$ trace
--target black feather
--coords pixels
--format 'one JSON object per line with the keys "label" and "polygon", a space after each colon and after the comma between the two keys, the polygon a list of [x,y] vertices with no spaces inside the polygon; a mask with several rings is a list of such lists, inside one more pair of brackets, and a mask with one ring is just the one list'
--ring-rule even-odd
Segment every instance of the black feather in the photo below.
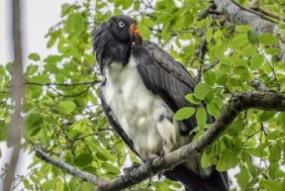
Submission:
{"label": "black feather", "polygon": [[173,169],[173,170],[165,172],[165,176],[170,179],[175,181],[179,181],[184,184],[185,187],[187,191],[228,191],[229,189],[227,173],[221,173],[217,171],[214,167],[210,175],[206,177],[203,177],[188,169],[182,164],[177,166]]}
{"label": "black feather", "polygon": [[[193,92],[196,84],[193,78],[182,65],[177,62],[164,51],[152,42],[146,42],[142,45],[136,46],[133,47],[133,54],[139,63],[138,70],[146,87],[155,94],[157,94],[162,97],[169,107],[175,112],[180,108],[188,106],[193,106],[185,99],[185,95]],[[186,124],[181,126],[180,130],[181,134],[186,135],[194,128],[196,127],[195,115],[189,119],[182,121]]]}
{"label": "black feather", "polygon": [[127,43],[120,43],[120,40],[113,35],[110,28],[109,24],[105,23],[102,23],[95,32],[93,38],[93,49],[96,53],[96,59],[100,66],[100,70],[102,74],[103,72],[103,68],[107,65],[114,61],[121,63],[125,65],[128,62],[130,54],[131,48],[131,44]]}

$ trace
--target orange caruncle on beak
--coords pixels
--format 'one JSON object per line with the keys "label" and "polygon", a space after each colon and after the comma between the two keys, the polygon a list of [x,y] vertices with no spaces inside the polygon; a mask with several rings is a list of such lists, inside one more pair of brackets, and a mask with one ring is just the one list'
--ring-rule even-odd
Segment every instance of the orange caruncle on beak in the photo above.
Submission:
{"label": "orange caruncle on beak", "polygon": [[139,32],[137,25],[133,23],[133,24],[130,25],[129,32],[133,41],[137,44],[142,44],[142,38]]}

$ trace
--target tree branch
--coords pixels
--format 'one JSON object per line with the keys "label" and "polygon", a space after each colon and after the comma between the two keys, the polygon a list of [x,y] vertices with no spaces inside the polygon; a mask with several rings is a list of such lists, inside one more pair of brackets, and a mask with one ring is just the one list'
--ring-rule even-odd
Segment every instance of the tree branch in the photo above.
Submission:
{"label": "tree branch", "polygon": [[217,8],[217,10],[222,12],[228,15],[233,22],[240,24],[245,24],[249,25],[252,29],[259,33],[267,32],[272,34],[277,27],[275,23],[271,20],[256,12],[247,9],[238,4],[231,0],[214,0],[214,2]]}
{"label": "tree branch", "polygon": [[265,92],[274,92],[276,91],[272,90],[269,88],[267,86],[257,79],[253,79],[255,80],[250,81],[250,85],[258,91]]}
{"label": "tree branch", "polygon": [[96,185],[100,185],[104,182],[97,177],[87,172],[85,172],[64,162],[59,160],[53,159],[54,158],[40,147],[41,146],[36,145],[35,144],[34,149],[36,156],[45,161],[61,169],[65,170],[70,174],[74,176],[78,177],[85,181],[87,181]]}
{"label": "tree branch", "polygon": [[260,8],[260,4],[259,0],[254,0],[250,2],[248,7],[250,8],[248,9],[251,9],[264,15],[268,17],[270,17],[277,20],[277,21],[281,21],[285,22],[285,18],[280,15],[273,13],[264,9]]}
{"label": "tree branch", "polygon": [[[120,190],[134,185],[148,178],[153,176],[159,172],[169,169],[173,166],[180,164],[194,157],[198,154],[202,153],[205,148],[213,143],[227,128],[237,116],[240,112],[252,108],[264,110],[285,111],[285,97],[277,93],[271,92],[255,92],[251,93],[241,93],[233,94],[229,102],[225,107],[219,118],[215,122],[202,136],[195,141],[180,148],[170,153],[166,153],[164,157],[159,157],[153,160],[151,165],[143,164],[133,170],[127,175],[123,175],[113,180],[107,182],[94,177],[92,178],[98,179],[92,182],[97,185],[97,191],[111,191]],[[42,159],[57,166],[60,168],[67,170],[63,165],[57,165],[62,162],[50,161],[52,160],[48,159],[52,157],[46,157]],[[88,179],[84,176],[80,178],[88,181]],[[73,173],[73,175],[78,176],[78,173]],[[75,167],[68,167],[73,169]]]}
{"label": "tree branch", "polygon": [[200,46],[196,54],[197,54],[197,58],[198,58],[200,63],[200,67],[198,71],[198,75],[196,79],[196,80],[198,84],[201,80],[203,74],[204,68],[204,62],[206,54],[208,50],[207,45],[206,37],[205,32],[202,37],[202,41]]}
{"label": "tree branch", "polygon": [[272,20],[266,17],[262,14],[258,12],[246,8],[238,4],[232,0],[214,0],[214,2],[217,8],[217,11],[222,12],[226,15],[230,17],[228,18],[233,22],[239,24],[244,24],[249,25],[252,29],[258,33],[272,33],[279,37],[279,49],[280,47],[282,54],[281,52],[280,58],[281,60],[285,60],[285,49],[283,40],[278,32],[277,24]]}
{"label": "tree branch", "polygon": [[67,87],[80,86],[91,85],[96,84],[101,82],[99,80],[95,80],[93,81],[82,82],[68,83],[57,83],[53,82],[45,83],[33,82],[27,81],[26,84],[29,85],[44,86],[62,86]]}
{"label": "tree branch", "polygon": [[22,109],[22,105],[24,101],[24,87],[22,83],[24,80],[22,58],[22,50],[21,27],[21,23],[20,0],[13,0],[11,9],[12,17],[13,47],[14,61],[12,65],[13,68],[12,73],[12,85],[11,96],[13,105],[13,112],[9,131],[8,146],[13,146],[13,150],[12,155],[10,159],[10,162],[7,168],[5,177],[3,190],[8,191],[11,189],[19,157],[21,147],[22,125],[21,113]]}

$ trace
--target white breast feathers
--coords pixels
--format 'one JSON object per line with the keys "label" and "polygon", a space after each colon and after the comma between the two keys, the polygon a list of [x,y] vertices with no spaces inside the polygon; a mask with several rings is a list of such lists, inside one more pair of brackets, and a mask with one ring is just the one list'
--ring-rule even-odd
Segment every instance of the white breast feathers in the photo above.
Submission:
{"label": "white breast feathers", "polygon": [[105,67],[106,83],[102,90],[106,101],[120,125],[128,136],[131,138],[134,143],[135,150],[140,154],[142,158],[147,159],[154,157],[164,152],[169,152],[178,147],[178,140],[179,129],[176,124],[172,119],[173,113],[170,109],[159,96],[155,95],[146,88],[137,70],[137,64],[135,59],[131,56],[128,64],[124,66],[120,63],[112,63],[109,67]]}

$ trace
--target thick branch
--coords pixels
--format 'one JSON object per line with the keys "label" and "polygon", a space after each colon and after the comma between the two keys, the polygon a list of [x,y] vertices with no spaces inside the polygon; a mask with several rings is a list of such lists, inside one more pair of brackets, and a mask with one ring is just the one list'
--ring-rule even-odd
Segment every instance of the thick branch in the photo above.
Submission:
{"label": "thick branch", "polygon": [[[100,181],[95,177],[96,181],[91,181],[96,184],[98,188],[97,191],[111,191],[120,190],[134,185],[148,178],[153,176],[158,173],[168,169],[194,157],[198,154],[202,152],[205,148],[213,143],[227,128],[241,111],[252,108],[260,109],[264,110],[285,111],[285,97],[277,93],[271,92],[255,92],[253,93],[247,93],[233,94],[233,95],[230,101],[225,107],[225,108],[220,116],[210,128],[199,138],[196,141],[186,145],[170,153],[166,153],[163,158],[158,158],[154,159],[151,165],[142,164],[137,168],[131,171],[128,175],[124,175],[117,178],[108,182]],[[57,165],[61,162],[50,160],[51,156],[43,158],[44,160],[66,170],[68,169],[62,165]],[[88,181],[88,179],[84,176],[80,178]],[[79,175],[74,173],[67,170],[74,175],[78,176]],[[75,169],[69,165],[71,169]],[[38,151],[35,152],[38,154]]]}
{"label": "thick branch", "polygon": [[272,33],[278,36],[279,38],[279,46],[282,52],[280,56],[280,60],[285,60],[285,52],[284,43],[282,39],[280,38],[280,34],[278,34],[277,25],[274,21],[266,17],[262,14],[249,9],[247,9],[236,3],[232,0],[214,0],[214,2],[216,6],[218,11],[222,12],[229,17],[229,19],[238,24],[244,24],[249,25],[252,29],[258,33]]}
{"label": "thick branch", "polygon": [[19,155],[21,147],[22,123],[21,115],[22,107],[24,96],[24,87],[22,83],[24,80],[22,58],[22,51],[21,28],[21,24],[20,17],[21,19],[20,4],[20,0],[13,0],[11,9],[12,17],[13,25],[12,23],[13,41],[13,47],[14,61],[12,67],[13,67],[12,74],[12,85],[11,96],[13,104],[13,112],[9,131],[8,146],[12,146],[13,150],[9,165],[6,170],[6,172],[3,189],[6,191],[10,190],[12,185],[16,169],[17,164],[19,159]]}
{"label": "thick branch", "polygon": [[217,8],[217,10],[222,12],[226,14],[235,22],[239,24],[246,24],[248,25],[257,32],[260,33],[264,32],[273,33],[277,26],[272,21],[253,11],[247,9],[239,5],[233,1],[231,0],[214,0],[214,2]]}

